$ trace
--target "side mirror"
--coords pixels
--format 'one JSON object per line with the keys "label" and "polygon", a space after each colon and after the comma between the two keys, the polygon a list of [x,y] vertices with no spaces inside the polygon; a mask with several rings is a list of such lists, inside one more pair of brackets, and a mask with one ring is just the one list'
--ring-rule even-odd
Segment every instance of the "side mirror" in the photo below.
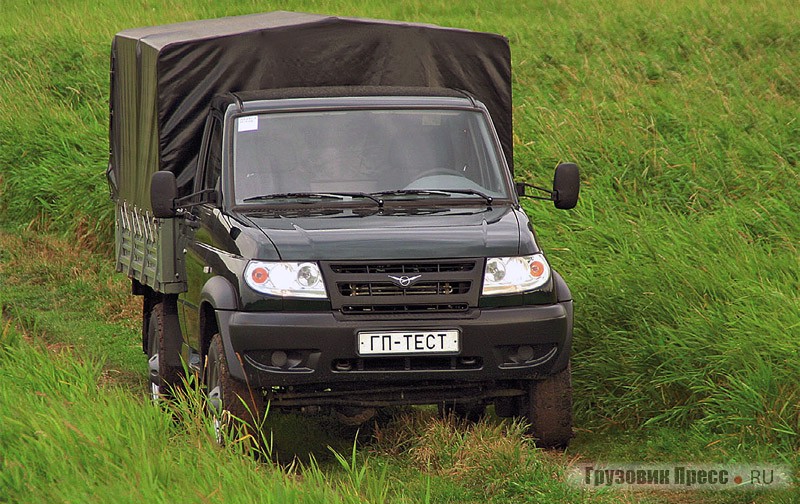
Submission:
{"label": "side mirror", "polygon": [[553,189],[553,199],[555,207],[559,209],[571,209],[575,207],[578,200],[580,188],[580,179],[578,166],[573,163],[561,163],[556,167],[554,176]]}
{"label": "side mirror", "polygon": [[176,213],[174,206],[174,201],[177,195],[177,183],[174,173],[169,171],[159,171],[152,174],[150,192],[151,206],[155,217],[160,218],[171,218],[175,217]]}

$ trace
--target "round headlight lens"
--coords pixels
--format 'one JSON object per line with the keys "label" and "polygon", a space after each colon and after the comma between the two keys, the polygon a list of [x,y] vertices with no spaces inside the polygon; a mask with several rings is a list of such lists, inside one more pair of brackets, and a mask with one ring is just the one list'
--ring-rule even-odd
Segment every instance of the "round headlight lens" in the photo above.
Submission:
{"label": "round headlight lens", "polygon": [[304,287],[313,287],[319,284],[321,280],[321,277],[319,269],[315,264],[309,263],[300,265],[297,275],[297,283]]}
{"label": "round headlight lens", "polygon": [[530,275],[534,278],[538,278],[545,274],[545,264],[538,260],[530,261]]}
{"label": "round headlight lens", "polygon": [[251,271],[250,277],[254,283],[258,285],[262,285],[269,280],[269,273],[266,268],[262,267],[256,267]]}
{"label": "round headlight lens", "polygon": [[505,265],[500,258],[491,258],[487,260],[486,272],[485,275],[486,281],[496,283],[501,282],[504,278],[506,274],[506,270]]}

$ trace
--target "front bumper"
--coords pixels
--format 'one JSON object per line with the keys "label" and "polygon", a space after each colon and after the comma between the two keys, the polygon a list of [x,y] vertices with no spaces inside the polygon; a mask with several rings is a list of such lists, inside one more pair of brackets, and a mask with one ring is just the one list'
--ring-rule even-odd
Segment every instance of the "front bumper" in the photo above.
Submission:
{"label": "front bumper", "polygon": [[[571,349],[573,308],[571,300],[554,304],[490,309],[472,309],[465,313],[422,317],[383,317],[343,316],[336,312],[253,312],[217,311],[220,332],[223,337],[231,375],[256,387],[311,391],[316,390],[354,390],[382,386],[462,385],[543,378],[561,370],[567,365]],[[458,329],[461,335],[461,348],[458,355],[443,356],[425,355],[378,357],[360,357],[357,352],[357,332],[362,331],[434,331],[440,329]]]}

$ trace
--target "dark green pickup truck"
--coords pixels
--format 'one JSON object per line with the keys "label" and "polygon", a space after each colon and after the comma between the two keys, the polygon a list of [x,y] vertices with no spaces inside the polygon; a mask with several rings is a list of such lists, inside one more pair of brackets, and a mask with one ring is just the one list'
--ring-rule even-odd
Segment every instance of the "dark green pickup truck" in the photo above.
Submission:
{"label": "dark green pickup truck", "polygon": [[[351,423],[367,421],[381,407],[430,403],[474,419],[492,403],[498,416],[525,416],[540,446],[566,446],[572,434],[570,367],[573,303],[567,284],[550,266],[518,201],[526,187],[512,180],[510,53],[507,40],[498,35],[424,25],[277,12],[123,31],[115,36],[112,51],[110,157],[108,176],[116,206],[116,268],[131,277],[134,294],[143,296],[143,348],[149,357],[152,395],[158,399],[179,383],[184,361],[202,377],[212,408],[252,422],[269,407],[310,413],[330,410]],[[558,208],[573,208],[579,195],[578,168],[571,163],[557,166],[553,189],[545,191]]]}

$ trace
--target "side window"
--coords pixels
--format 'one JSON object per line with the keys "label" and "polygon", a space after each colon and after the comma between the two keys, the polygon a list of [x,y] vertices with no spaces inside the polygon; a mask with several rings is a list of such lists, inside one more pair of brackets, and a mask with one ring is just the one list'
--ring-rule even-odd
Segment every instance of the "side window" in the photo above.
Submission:
{"label": "side window", "polygon": [[207,147],[205,164],[204,181],[202,189],[219,189],[219,185],[221,172],[222,146],[222,126],[219,118],[212,118],[210,126],[209,142]]}

